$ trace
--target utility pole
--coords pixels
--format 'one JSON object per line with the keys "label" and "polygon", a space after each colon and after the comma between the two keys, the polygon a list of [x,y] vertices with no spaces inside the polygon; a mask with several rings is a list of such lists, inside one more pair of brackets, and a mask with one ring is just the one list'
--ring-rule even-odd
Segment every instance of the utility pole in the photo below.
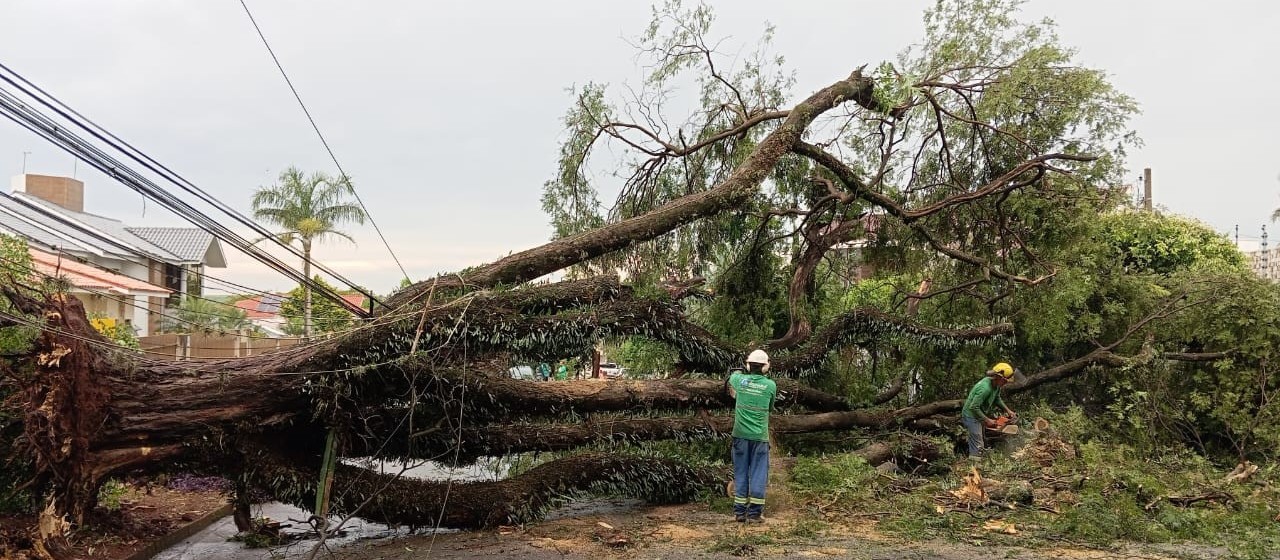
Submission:
{"label": "utility pole", "polygon": [[1149,211],[1153,210],[1152,195],[1152,172],[1151,168],[1145,168],[1143,173],[1144,193],[1144,210]]}
{"label": "utility pole", "polygon": [[1235,244],[1238,249],[1239,247],[1239,228],[1238,224],[1236,224],[1234,230]]}

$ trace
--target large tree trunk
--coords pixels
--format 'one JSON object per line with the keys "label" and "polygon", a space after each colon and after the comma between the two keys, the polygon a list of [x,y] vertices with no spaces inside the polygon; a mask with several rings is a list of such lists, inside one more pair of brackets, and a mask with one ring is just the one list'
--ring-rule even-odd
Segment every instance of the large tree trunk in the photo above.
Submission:
{"label": "large tree trunk", "polygon": [[[529,382],[501,375],[513,354],[577,356],[604,336],[642,335],[672,343],[684,362],[718,370],[737,361],[737,352],[685,321],[673,301],[638,298],[614,279],[593,279],[500,292],[484,292],[412,312],[385,316],[344,337],[252,358],[203,361],[128,363],[104,348],[111,344],[92,331],[76,298],[54,298],[39,309],[47,324],[39,343],[37,374],[28,379],[26,433],[36,455],[43,487],[52,498],[49,518],[82,522],[103,479],[125,473],[182,469],[261,476],[259,455],[268,453],[299,473],[318,469],[326,430],[335,425],[342,435],[344,457],[371,455],[394,460],[436,456],[450,450],[459,460],[524,451],[572,449],[599,442],[705,437],[728,432],[731,421],[727,415],[700,418],[680,416],[694,410],[726,410],[732,406],[720,378],[641,381]],[[782,433],[883,425],[900,413],[850,410],[847,401],[780,378],[781,404],[812,413],[775,416],[774,428]],[[635,413],[676,415],[563,424],[564,415]],[[379,501],[384,511],[403,512],[405,524],[424,521],[415,515]],[[414,339],[431,353],[404,354]],[[488,523],[470,514],[458,514],[467,524]],[[664,480],[661,485],[679,487],[679,480]],[[799,363],[812,361],[810,348]],[[982,328],[984,336],[1003,329]],[[973,333],[955,330],[962,339]]]}

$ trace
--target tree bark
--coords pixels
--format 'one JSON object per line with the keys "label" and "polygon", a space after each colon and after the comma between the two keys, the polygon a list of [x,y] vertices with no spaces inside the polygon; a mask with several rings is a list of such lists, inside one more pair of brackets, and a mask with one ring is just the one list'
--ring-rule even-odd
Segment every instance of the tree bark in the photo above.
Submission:
{"label": "tree bark", "polygon": [[[686,501],[717,486],[724,474],[711,469],[693,468],[676,461],[645,457],[597,453],[577,455],[543,464],[517,476],[498,481],[450,483],[418,480],[342,464],[337,469],[332,507],[335,513],[354,514],[373,521],[412,527],[474,528],[518,524],[534,520],[564,497],[585,493],[620,493],[661,503]],[[273,495],[305,509],[314,504],[316,469],[307,467],[318,462],[266,452],[255,455],[255,480],[271,482],[262,489]]]}

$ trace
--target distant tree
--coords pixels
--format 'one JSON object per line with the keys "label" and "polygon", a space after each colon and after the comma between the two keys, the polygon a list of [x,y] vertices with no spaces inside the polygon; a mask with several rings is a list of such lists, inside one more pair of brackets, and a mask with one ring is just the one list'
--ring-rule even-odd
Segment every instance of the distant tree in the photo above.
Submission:
{"label": "distant tree", "polygon": [[[354,317],[352,313],[341,305],[327,299],[312,302],[311,313],[311,334],[335,332],[345,330],[352,325]],[[306,301],[306,287],[299,286],[290,291],[281,307],[281,315],[287,318],[284,329],[287,334],[298,336],[308,336],[302,312]],[[317,276],[313,279],[320,284],[336,291],[336,287],[331,286]]]}
{"label": "distant tree", "polygon": [[[275,186],[258,188],[252,199],[255,218],[285,228],[275,236],[287,245],[299,241],[303,252],[303,274],[311,277],[311,254],[313,242],[322,241],[331,237],[338,237],[354,242],[350,235],[337,228],[348,222],[363,224],[367,216],[359,205],[349,201],[355,194],[348,177],[333,177],[319,172],[306,175],[294,166],[281,173]],[[309,287],[302,286],[302,336],[312,335],[312,295]]]}
{"label": "distant tree", "polygon": [[1106,240],[1113,255],[1119,258],[1128,272],[1146,272],[1165,274],[1199,265],[1244,270],[1244,257],[1230,240],[1210,227],[1193,219],[1150,212],[1119,212],[1102,217],[1101,238]]}

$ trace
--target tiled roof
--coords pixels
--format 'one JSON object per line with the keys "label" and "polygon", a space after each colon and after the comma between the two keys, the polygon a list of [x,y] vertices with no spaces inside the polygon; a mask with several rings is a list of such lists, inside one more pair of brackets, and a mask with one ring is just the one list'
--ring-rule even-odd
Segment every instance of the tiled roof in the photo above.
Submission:
{"label": "tiled roof", "polygon": [[134,255],[134,252],[119,244],[65,224],[41,207],[34,208],[4,193],[0,193],[0,226],[5,232],[24,238],[30,242],[43,247],[80,256],[96,255],[118,259],[127,259]]}
{"label": "tiled roof", "polygon": [[135,295],[164,296],[170,293],[168,289],[73,260],[32,248],[29,251],[33,261],[33,268],[41,274],[65,278],[73,287],[92,292],[103,292],[122,295]]}
{"label": "tiled roof", "polygon": [[16,192],[10,195],[16,200],[24,204],[40,209],[55,216],[64,222],[63,226],[76,229],[116,243],[147,257],[172,264],[182,264],[186,262],[168,251],[128,231],[122,221],[87,213],[70,210],[26,193]]}
{"label": "tiled roof", "polygon": [[211,234],[197,228],[164,227],[150,228],[129,228],[121,221],[89,213],[73,211],[24,192],[16,192],[9,194],[0,193],[0,227],[42,246],[80,255],[98,255],[121,259],[128,259],[140,256],[171,264],[187,264],[204,263],[216,267],[226,267],[220,244]]}
{"label": "tiled roof", "polygon": [[[196,263],[205,261],[212,244],[216,243],[214,236],[209,232],[197,228],[179,227],[126,227],[127,231],[151,243],[188,262]],[[217,252],[220,261],[221,253],[220,248]]]}
{"label": "tiled roof", "polygon": [[358,308],[363,308],[366,303],[365,295],[356,293],[358,294],[343,294],[341,295],[344,300]]}

